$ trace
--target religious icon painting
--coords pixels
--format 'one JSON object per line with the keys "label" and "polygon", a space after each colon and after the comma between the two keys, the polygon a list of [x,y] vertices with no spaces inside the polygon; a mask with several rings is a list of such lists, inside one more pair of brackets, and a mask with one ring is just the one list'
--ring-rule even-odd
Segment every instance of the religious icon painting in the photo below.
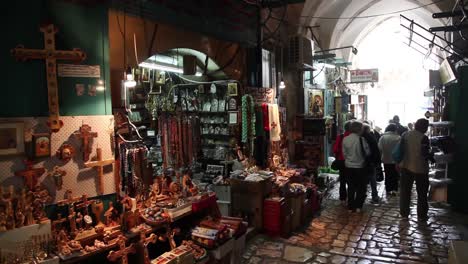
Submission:
{"label": "religious icon painting", "polygon": [[157,84],[161,85],[165,84],[165,72],[163,71],[156,71],[155,82]]}
{"label": "religious icon painting", "polygon": [[310,115],[315,118],[323,118],[324,114],[324,97],[323,90],[316,89],[312,89],[309,93],[308,103],[309,111],[309,115]]}
{"label": "religious icon painting", "polygon": [[230,98],[228,102],[228,111],[233,111],[237,110],[237,102],[235,98]]}
{"label": "religious icon painting", "polygon": [[233,125],[237,124],[238,122],[238,113],[236,112],[229,112],[228,123],[228,124]]}
{"label": "religious icon painting", "polygon": [[205,89],[203,85],[201,83],[198,87],[198,93],[202,93],[201,94],[205,93]]}
{"label": "religious icon painting", "polygon": [[96,91],[96,86],[94,85],[88,85],[88,95],[91,96],[96,96],[97,90]]}
{"label": "religious icon painting", "polygon": [[83,96],[85,91],[85,87],[84,84],[76,84],[75,87],[76,95],[79,96]]}
{"label": "religious icon painting", "polygon": [[36,158],[49,157],[51,154],[51,137],[49,133],[41,133],[37,134],[33,134],[32,139],[33,153],[33,157]]}
{"label": "religious icon painting", "polygon": [[238,94],[237,83],[228,83],[228,96],[237,96]]}
{"label": "religious icon painting", "polygon": [[0,155],[14,155],[24,153],[24,123],[19,122],[17,123],[0,123]]}

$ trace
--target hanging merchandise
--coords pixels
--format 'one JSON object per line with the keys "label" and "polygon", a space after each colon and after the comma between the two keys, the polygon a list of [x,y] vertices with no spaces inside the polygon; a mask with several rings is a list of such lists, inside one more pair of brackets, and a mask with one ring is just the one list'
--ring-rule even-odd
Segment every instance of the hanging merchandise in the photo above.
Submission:
{"label": "hanging merchandise", "polygon": [[250,141],[249,157],[253,153],[254,143],[256,118],[255,113],[255,104],[254,100],[252,96],[247,94],[242,97],[242,142],[247,143]]}
{"label": "hanging merchandise", "polygon": [[281,127],[280,123],[278,105],[276,104],[268,104],[268,117],[270,128],[270,140],[275,142],[281,140]]}

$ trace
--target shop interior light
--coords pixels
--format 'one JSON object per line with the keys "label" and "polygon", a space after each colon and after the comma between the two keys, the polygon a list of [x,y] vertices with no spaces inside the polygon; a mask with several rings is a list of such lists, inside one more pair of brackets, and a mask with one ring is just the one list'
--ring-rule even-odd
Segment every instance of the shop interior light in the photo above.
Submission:
{"label": "shop interior light", "polygon": [[96,90],[99,91],[103,91],[105,90],[104,81],[100,79],[100,81],[99,79],[96,86]]}
{"label": "shop interior light", "polygon": [[124,84],[126,88],[132,88],[136,86],[136,80],[135,82],[131,67],[127,67],[126,74],[126,78]]}
{"label": "shop interior light", "polygon": [[153,63],[143,62],[139,64],[140,67],[145,68],[158,70],[163,71],[172,72],[182,74],[183,72],[183,70],[179,68],[172,66],[164,65],[156,63]]}

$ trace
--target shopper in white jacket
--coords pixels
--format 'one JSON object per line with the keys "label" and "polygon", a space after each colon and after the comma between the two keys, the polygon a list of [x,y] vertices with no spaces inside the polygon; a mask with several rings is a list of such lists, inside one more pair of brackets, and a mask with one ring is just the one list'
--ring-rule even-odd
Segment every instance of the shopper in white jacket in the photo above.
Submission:
{"label": "shopper in white jacket", "polygon": [[393,124],[389,124],[385,130],[385,132],[380,139],[378,144],[380,151],[382,155],[382,162],[384,163],[385,179],[385,183],[386,191],[388,195],[395,195],[398,190],[399,174],[396,168],[396,162],[393,160],[392,153],[395,148],[400,142],[400,137],[397,131],[397,125]]}
{"label": "shopper in white jacket", "polygon": [[358,121],[354,121],[350,127],[351,134],[343,139],[343,153],[345,160],[345,171],[348,181],[348,209],[353,212],[355,211],[360,212],[365,201],[368,181],[368,174],[366,170],[367,164],[367,158],[370,154],[370,150],[366,140],[361,137],[363,127],[362,123]]}

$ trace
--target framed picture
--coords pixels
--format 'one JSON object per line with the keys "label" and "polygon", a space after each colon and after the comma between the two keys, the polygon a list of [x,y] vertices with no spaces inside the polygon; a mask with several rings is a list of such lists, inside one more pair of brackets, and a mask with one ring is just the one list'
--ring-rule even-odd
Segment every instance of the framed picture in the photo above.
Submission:
{"label": "framed picture", "polygon": [[237,102],[235,98],[230,98],[228,102],[228,111],[233,111],[237,110]]}
{"label": "framed picture", "polygon": [[158,84],[162,85],[165,84],[165,80],[166,76],[165,77],[165,72],[161,71],[156,71],[155,78],[155,83]]}
{"label": "framed picture", "polygon": [[228,83],[228,96],[237,96],[238,94],[237,83]]}
{"label": "framed picture", "polygon": [[236,112],[229,112],[228,123],[228,124],[232,125],[237,124],[238,120],[238,113]]}
{"label": "framed picture", "polygon": [[317,118],[323,118],[324,114],[324,97],[323,90],[316,89],[312,89],[309,93],[309,113],[312,117]]}
{"label": "framed picture", "polygon": [[24,153],[24,123],[18,122],[14,123],[0,123],[0,155],[15,155]]}
{"label": "framed picture", "polygon": [[51,154],[51,141],[50,134],[46,133],[42,133],[38,134],[33,134],[32,136],[33,156],[34,158],[49,157]]}

